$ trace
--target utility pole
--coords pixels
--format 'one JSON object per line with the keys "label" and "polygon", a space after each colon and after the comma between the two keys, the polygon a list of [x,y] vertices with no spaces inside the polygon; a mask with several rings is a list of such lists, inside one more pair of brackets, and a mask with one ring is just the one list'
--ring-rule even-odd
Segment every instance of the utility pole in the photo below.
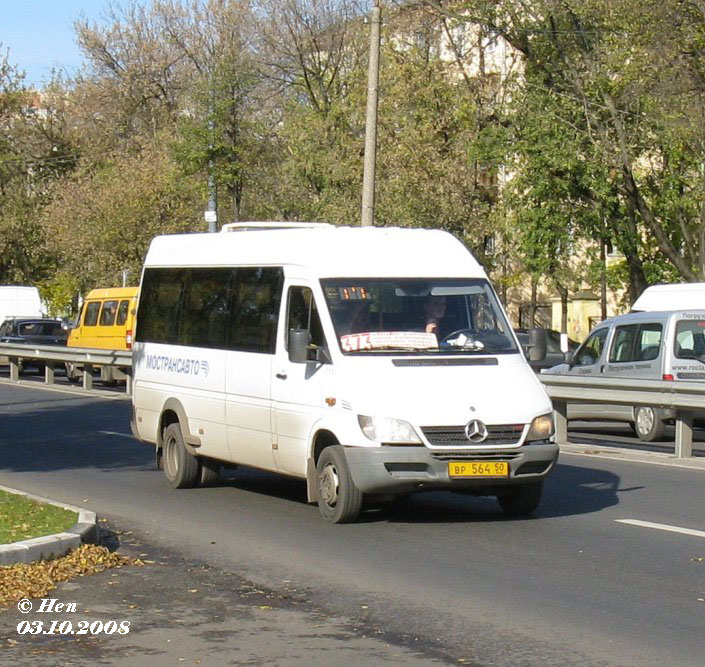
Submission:
{"label": "utility pole", "polygon": [[379,4],[379,0],[373,0],[374,4],[371,15],[370,24],[370,43],[366,121],[363,182],[362,199],[361,226],[374,226],[375,189],[375,180],[377,128],[378,94],[380,42],[381,10]]}
{"label": "utility pole", "polygon": [[209,135],[209,143],[208,150],[209,154],[208,165],[208,178],[207,182],[208,196],[207,210],[205,212],[205,220],[208,224],[208,232],[211,233],[217,232],[217,185],[215,177],[215,166],[213,158],[213,140],[215,129],[214,113],[215,113],[212,84],[211,85],[209,108],[209,119],[208,123]]}

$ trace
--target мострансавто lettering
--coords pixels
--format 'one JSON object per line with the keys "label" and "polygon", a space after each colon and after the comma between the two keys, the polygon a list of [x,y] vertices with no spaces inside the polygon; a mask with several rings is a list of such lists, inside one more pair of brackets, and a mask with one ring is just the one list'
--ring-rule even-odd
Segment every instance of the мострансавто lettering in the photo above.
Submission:
{"label": "\u043c\u043e\u0441\u0442\u0440\u0430\u043d\u0441\u0430\u0432\u0442\u043e lettering", "polygon": [[189,374],[198,375],[201,369],[201,363],[199,360],[184,358],[176,358],[167,356],[153,355],[146,355],[146,365],[147,369],[159,371],[165,371],[183,374]]}

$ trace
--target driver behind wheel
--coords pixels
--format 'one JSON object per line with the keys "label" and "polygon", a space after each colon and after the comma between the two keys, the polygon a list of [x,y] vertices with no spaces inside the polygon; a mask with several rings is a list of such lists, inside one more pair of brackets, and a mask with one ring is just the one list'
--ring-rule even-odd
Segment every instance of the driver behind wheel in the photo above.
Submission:
{"label": "driver behind wheel", "polygon": [[427,333],[433,333],[438,335],[439,327],[439,321],[444,317],[446,310],[446,300],[444,296],[429,296],[424,303],[425,326],[424,331]]}

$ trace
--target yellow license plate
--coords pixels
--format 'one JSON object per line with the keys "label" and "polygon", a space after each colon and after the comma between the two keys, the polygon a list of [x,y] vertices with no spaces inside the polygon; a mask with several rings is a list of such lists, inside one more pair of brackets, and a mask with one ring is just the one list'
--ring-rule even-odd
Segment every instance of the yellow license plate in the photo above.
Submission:
{"label": "yellow license plate", "polygon": [[448,473],[450,478],[463,477],[507,477],[509,474],[509,463],[505,461],[479,462],[466,461],[462,462],[448,462]]}

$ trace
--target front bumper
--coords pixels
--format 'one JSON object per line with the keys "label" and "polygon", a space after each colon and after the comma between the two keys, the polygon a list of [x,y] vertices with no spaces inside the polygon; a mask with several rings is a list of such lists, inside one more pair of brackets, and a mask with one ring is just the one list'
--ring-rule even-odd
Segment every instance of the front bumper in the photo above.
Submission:
{"label": "front bumper", "polygon": [[[442,451],[413,446],[343,447],[354,485],[362,492],[372,494],[406,493],[432,489],[459,490],[475,490],[480,494],[493,495],[496,489],[512,485],[542,480],[551,472],[558,458],[558,445],[548,442],[526,444],[513,450],[470,450]],[[509,477],[494,477],[449,478],[448,465],[449,461],[507,461],[509,465]]]}

